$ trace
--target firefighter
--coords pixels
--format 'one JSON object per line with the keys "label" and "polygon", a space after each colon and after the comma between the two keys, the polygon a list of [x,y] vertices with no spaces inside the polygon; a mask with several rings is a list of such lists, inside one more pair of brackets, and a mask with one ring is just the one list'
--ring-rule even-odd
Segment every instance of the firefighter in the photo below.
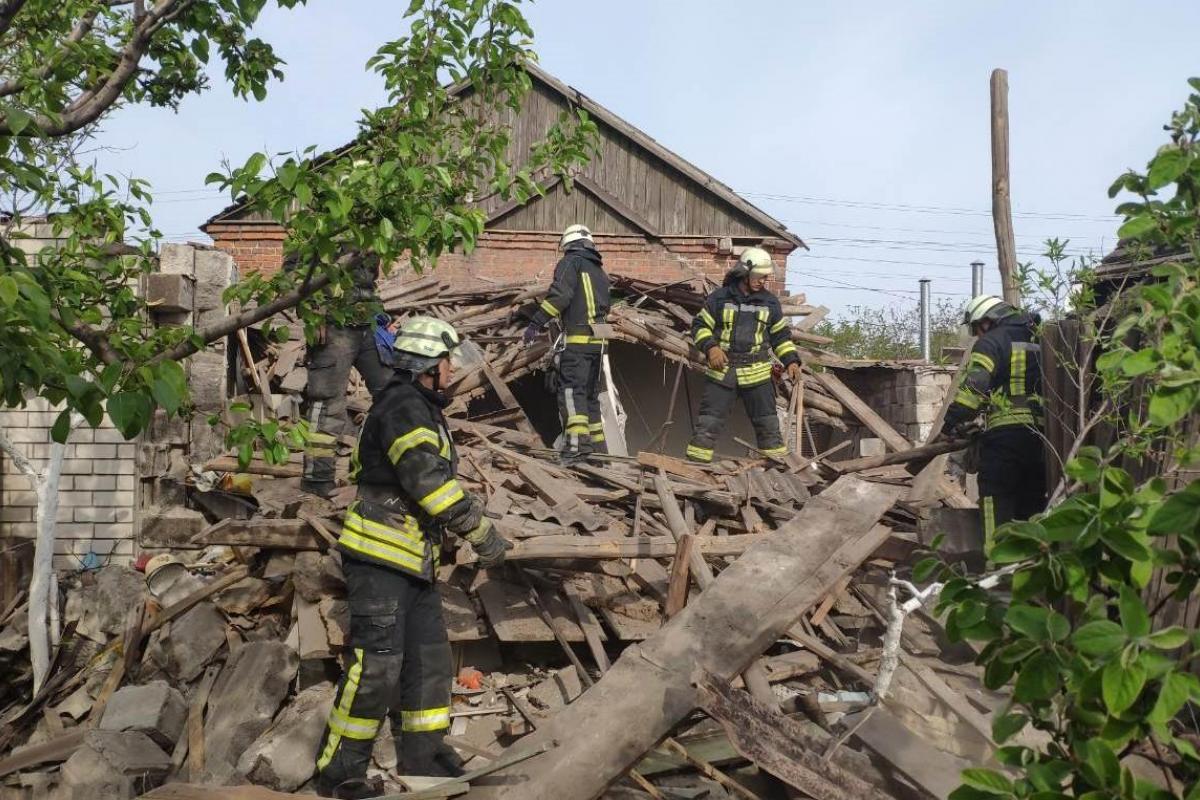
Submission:
{"label": "firefighter", "polygon": [[374,400],[391,378],[394,369],[387,361],[391,354],[382,354],[376,344],[381,332],[386,334],[386,321],[371,318],[380,304],[375,287],[379,260],[370,256],[355,255],[348,264],[353,280],[351,301],[355,304],[348,321],[338,325],[330,320],[317,329],[314,341],[309,345],[307,359],[307,380],[302,399],[302,414],[310,428],[310,443],[304,455],[301,489],[327,498],[335,487],[336,436],[353,431],[347,407],[346,394],[351,368],[358,370]]}
{"label": "firefighter", "polygon": [[1040,348],[1036,331],[1037,319],[1011,306],[998,297],[982,295],[969,300],[962,320],[976,337],[964,379],[946,415],[944,435],[955,437],[970,435],[980,414],[984,414],[983,431],[976,439],[981,513],[985,536],[985,552],[989,552],[996,527],[1011,520],[1025,520],[1044,509],[1046,500],[1045,458],[1041,429],[1042,425]]}
{"label": "firefighter", "polygon": [[441,411],[448,401],[442,390],[452,378],[451,355],[460,342],[451,325],[425,316],[406,321],[395,338],[395,375],[378,396],[367,417],[355,454],[353,476],[358,486],[357,498],[348,510],[338,542],[348,594],[352,659],[339,685],[318,753],[318,789],[321,796],[351,798],[377,796],[383,786],[364,780],[377,730],[386,717],[395,738],[401,773],[452,777],[461,774],[461,760],[443,739],[450,723],[451,656],[436,579],[443,530],[469,541],[483,568],[500,565],[510,544],[497,534],[477,497],[465,491],[456,478],[457,455]]}
{"label": "firefighter", "polygon": [[589,229],[580,223],[565,228],[558,244],[563,255],[556,267],[548,293],[524,333],[524,343],[530,346],[551,319],[560,320],[565,340],[564,348],[558,357],[557,375],[558,381],[557,398],[563,426],[561,457],[567,463],[583,458],[590,454],[607,452],[599,398],[602,386],[602,361],[606,340],[595,332],[591,326],[605,324],[610,306],[610,283]]}
{"label": "firefighter", "polygon": [[800,379],[800,364],[797,349],[790,336],[790,327],[776,296],[765,288],[773,273],[772,257],[762,248],[750,247],[741,254],[736,265],[726,276],[722,287],[711,293],[693,320],[691,333],[695,346],[707,358],[706,384],[701,398],[699,413],[686,453],[689,460],[705,463],[712,462],[716,442],[735,399],[740,395],[755,432],[757,448],[769,456],[784,456],[789,451],[782,439],[776,407],[771,358],[772,352],[781,361],[793,381]]}

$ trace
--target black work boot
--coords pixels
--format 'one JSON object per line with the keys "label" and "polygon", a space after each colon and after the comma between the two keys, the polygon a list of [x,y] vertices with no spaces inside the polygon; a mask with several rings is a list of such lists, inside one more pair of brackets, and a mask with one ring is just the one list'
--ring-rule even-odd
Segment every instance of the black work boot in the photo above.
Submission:
{"label": "black work boot", "polygon": [[323,499],[328,499],[335,489],[335,484],[331,481],[312,481],[302,478],[300,485],[302,491],[315,495]]}
{"label": "black work boot", "polygon": [[323,775],[318,775],[315,785],[318,796],[340,800],[363,800],[383,796],[385,789],[382,780],[378,777],[367,779],[351,779],[334,784],[332,780],[326,780]]}
{"label": "black work boot", "polygon": [[406,775],[434,777],[458,777],[464,774],[464,762],[454,749],[444,741],[445,729],[436,731],[404,732],[396,738],[397,753],[400,773]]}

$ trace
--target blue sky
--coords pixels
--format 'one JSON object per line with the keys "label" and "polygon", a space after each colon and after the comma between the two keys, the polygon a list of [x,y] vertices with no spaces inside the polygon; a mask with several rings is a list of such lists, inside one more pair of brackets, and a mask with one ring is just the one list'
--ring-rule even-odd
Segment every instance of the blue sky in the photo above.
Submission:
{"label": "blue sky", "polygon": [[[1033,258],[1048,235],[1070,238],[1072,251],[1100,253],[1113,244],[1117,225],[1106,188],[1125,167],[1142,165],[1165,138],[1161,126],[1187,95],[1186,78],[1200,74],[1194,35],[1200,28],[1200,3],[1189,0],[1018,2],[811,2],[699,0],[544,0],[528,7],[543,66],[780,218],[812,247],[789,262],[789,286],[838,311],[852,305],[913,304],[919,277],[932,278],[935,297],[966,298],[970,260],[985,260],[988,290],[998,290],[990,216],[989,73],[996,66],[1009,70],[1013,198],[1019,254]],[[266,10],[257,31],[287,60],[286,77],[261,104],[233,99],[217,74],[211,92],[186,100],[178,112],[134,107],[120,110],[105,125],[101,143],[118,149],[99,155],[101,167],[149,179],[159,194],[154,208],[157,225],[171,240],[204,239],[195,228],[229,200],[203,186],[203,178],[226,158],[238,163],[257,150],[278,151],[339,145],[352,136],[359,109],[382,101],[382,83],[362,65],[381,43],[402,33],[401,0],[313,0],[293,11]]]}

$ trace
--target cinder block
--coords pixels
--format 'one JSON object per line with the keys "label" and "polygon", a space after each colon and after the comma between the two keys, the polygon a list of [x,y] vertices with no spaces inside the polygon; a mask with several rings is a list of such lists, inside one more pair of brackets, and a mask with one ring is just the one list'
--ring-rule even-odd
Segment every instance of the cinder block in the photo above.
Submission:
{"label": "cinder block", "polygon": [[87,475],[92,474],[93,468],[93,464],[104,464],[113,462],[95,462],[90,459],[65,459],[63,467],[63,474],[74,475]]}
{"label": "cinder block", "polygon": [[132,475],[115,475],[116,483],[116,489],[123,491],[134,491],[136,488],[136,478]]}
{"label": "cinder block", "polygon": [[93,522],[110,523],[117,522],[117,510],[110,508],[101,508],[88,507],[74,509],[74,521],[79,522]]}
{"label": "cinder block", "polygon": [[224,308],[222,293],[235,280],[235,272],[232,257],[220,250],[198,250],[195,254],[195,275],[196,279],[195,296],[195,307],[197,311],[205,312]]}
{"label": "cinder block", "polygon": [[151,306],[151,311],[157,316],[163,313],[189,313],[195,308],[195,280],[194,276],[175,273],[153,273],[147,276],[146,291],[146,300]]}
{"label": "cinder block", "polygon": [[93,492],[93,505],[100,507],[110,507],[121,508],[133,507],[134,499],[134,491],[113,491],[109,492]]}
{"label": "cinder block", "polygon": [[141,686],[127,686],[120,689],[110,698],[98,728],[105,731],[138,731],[145,734],[164,748],[173,748],[183,729],[187,716],[187,705],[182,695],[165,681],[155,681]]}
{"label": "cinder block", "polygon": [[106,459],[86,462],[93,466],[94,474],[117,475],[135,475],[135,462],[131,459]]}
{"label": "cinder block", "polygon": [[96,444],[71,444],[70,448],[73,452],[68,454],[75,458],[108,459],[117,457],[118,451],[118,445],[106,444]]}
{"label": "cinder block", "polygon": [[0,508],[0,521],[5,522],[25,522],[32,521],[33,517],[33,508],[26,506],[10,506],[6,505]]}
{"label": "cinder block", "polygon": [[108,492],[114,491],[118,488],[116,476],[108,475],[91,475],[89,476],[76,476],[74,479],[74,488],[78,490],[82,490]]}
{"label": "cinder block", "polygon": [[93,527],[94,536],[97,540],[106,539],[116,540],[125,539],[130,539],[133,535],[133,526],[131,522],[117,522],[119,523],[96,524]]}
{"label": "cinder block", "polygon": [[95,443],[114,444],[121,444],[127,441],[117,428],[105,426],[95,430],[94,439]]}
{"label": "cinder block", "polygon": [[88,491],[59,491],[59,502],[60,506],[68,506],[73,507],[93,505],[93,494]]}
{"label": "cinder block", "polygon": [[195,251],[193,247],[183,244],[163,244],[159,251],[159,272],[169,274],[194,275]]}

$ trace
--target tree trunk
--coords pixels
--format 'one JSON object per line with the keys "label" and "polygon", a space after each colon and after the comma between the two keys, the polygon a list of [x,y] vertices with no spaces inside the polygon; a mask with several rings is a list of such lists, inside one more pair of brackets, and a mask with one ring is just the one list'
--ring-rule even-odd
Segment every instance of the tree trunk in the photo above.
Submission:
{"label": "tree trunk", "polygon": [[654,636],[629,648],[599,682],[514,747],[522,753],[555,741],[555,749],[476,782],[470,795],[477,800],[590,800],[599,796],[700,703],[697,689],[693,684],[694,671],[700,670],[727,680],[746,669],[802,612],[819,600],[834,583],[871,555],[877,537],[876,522],[898,499],[901,489],[846,476],[808,503],[794,519],[750,549]]}
{"label": "tree trunk", "polygon": [[50,602],[57,602],[57,597],[50,598],[56,533],[56,520],[59,501],[59,485],[67,445],[52,441],[47,469],[39,476],[37,487],[37,532],[29,601],[29,635],[34,695],[40,690],[49,666],[51,643],[48,625]]}

